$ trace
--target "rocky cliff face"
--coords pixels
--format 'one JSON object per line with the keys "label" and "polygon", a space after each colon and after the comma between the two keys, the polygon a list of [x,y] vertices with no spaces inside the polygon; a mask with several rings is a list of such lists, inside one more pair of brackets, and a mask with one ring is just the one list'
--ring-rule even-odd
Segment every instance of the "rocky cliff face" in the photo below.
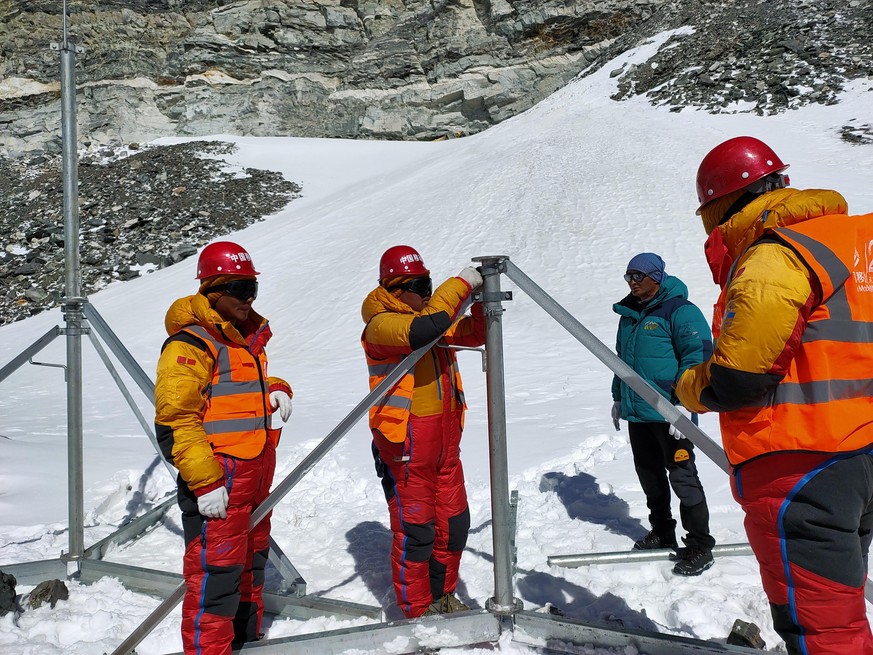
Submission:
{"label": "rocky cliff face", "polygon": [[[126,144],[168,135],[198,136],[221,133],[391,139],[431,139],[475,133],[528,108],[581,72],[591,70],[657,31],[688,27],[645,65],[613,73],[621,76],[617,99],[645,93],[653,103],[706,108],[711,111],[780,111],[812,102],[833,103],[845,80],[873,76],[873,2],[867,0],[428,0],[68,0],[68,28],[84,51],[77,56],[79,133],[82,145]],[[60,151],[59,54],[49,46],[62,38],[61,0],[0,0],[0,146],[7,155]]]}
{"label": "rocky cliff face", "polygon": [[[120,0],[113,2],[68,0],[68,28],[84,51],[77,56],[79,134],[86,145],[146,141],[163,135],[203,135],[221,133],[391,139],[430,139],[474,133],[526,109],[575,77],[612,40],[648,19],[665,0],[617,0],[572,2],[565,0],[240,0]],[[62,39],[60,0],[0,0],[0,146],[10,153],[59,149],[59,53],[49,45]]]}

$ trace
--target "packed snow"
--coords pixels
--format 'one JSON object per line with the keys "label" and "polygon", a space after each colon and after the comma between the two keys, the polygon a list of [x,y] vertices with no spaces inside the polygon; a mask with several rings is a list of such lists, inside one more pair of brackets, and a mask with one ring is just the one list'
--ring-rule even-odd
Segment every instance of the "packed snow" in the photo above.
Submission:
{"label": "packed snow", "polygon": [[[256,309],[270,319],[274,337],[269,346],[271,373],[287,378],[294,389],[294,409],[279,446],[278,484],[369,391],[361,343],[360,303],[376,283],[379,256],[391,245],[408,244],[420,250],[437,283],[457,273],[476,256],[505,255],[606,344],[613,346],[617,319],[610,306],[626,294],[625,263],[639,251],[656,251],[689,287],[691,299],[707,314],[717,294],[701,250],[705,235],[695,212],[694,175],[704,153],[726,138],[747,134],[763,139],[789,163],[793,186],[837,189],[847,197],[851,213],[873,212],[873,158],[868,147],[842,142],[839,129],[850,121],[873,123],[872,80],[854,83],[836,106],[815,106],[770,117],[723,115],[650,106],[642,97],[616,104],[610,70],[641,61],[669,35],[665,34],[566,87],[525,113],[473,137],[434,143],[383,142],[215,136],[239,145],[229,163],[277,170],[303,187],[303,196],[278,214],[228,237],[247,247],[262,275]],[[505,277],[502,285],[515,293],[503,317],[510,489],[518,492],[516,595],[528,610],[556,606],[568,617],[723,642],[736,618],[757,623],[769,648],[785,652],[772,624],[753,557],[718,557],[714,566],[697,578],[676,578],[668,561],[559,568],[546,564],[550,555],[628,550],[648,529],[646,503],[635,474],[625,425],[616,433],[610,419],[612,373]],[[272,536],[305,578],[309,594],[382,607],[385,620],[399,619],[390,582],[388,513],[372,461],[365,418],[287,495],[274,511]],[[57,558],[67,547],[66,387],[61,369],[25,365],[0,384],[0,567],[6,564]],[[87,338],[84,350],[85,542],[90,545],[175,493],[173,480]],[[89,586],[69,581],[70,599],[0,618],[0,650],[7,655],[87,655],[114,650],[160,602],[156,598],[127,591],[117,579],[105,578]],[[461,566],[460,598],[479,608],[494,594],[485,380],[478,352],[461,352],[460,359],[469,407],[462,451],[473,523]],[[196,292],[195,257],[138,279],[109,286],[89,299],[146,372],[152,376],[165,334],[162,317],[174,298]],[[109,561],[180,573],[183,545],[175,508],[156,530],[107,554]],[[697,459],[711,514],[711,531],[719,544],[744,543],[741,511],[731,496],[726,474],[700,454]],[[0,367],[63,320],[59,309],[0,328]],[[354,626],[371,620],[324,617],[305,621],[276,620],[268,625],[268,639]],[[136,650],[145,655],[181,651],[178,606]],[[64,363],[63,337],[34,357],[34,363]],[[142,414],[151,422],[153,405],[122,372]],[[705,414],[700,426],[718,441],[717,417]],[[497,650],[508,653],[534,652],[502,639]],[[481,649],[445,648],[444,653],[484,653]]]}

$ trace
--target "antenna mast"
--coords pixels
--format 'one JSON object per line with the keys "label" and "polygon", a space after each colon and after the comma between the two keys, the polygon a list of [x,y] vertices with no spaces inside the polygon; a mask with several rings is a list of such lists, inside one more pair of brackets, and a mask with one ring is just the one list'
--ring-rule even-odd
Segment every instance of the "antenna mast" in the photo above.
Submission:
{"label": "antenna mast", "polygon": [[63,1],[63,40],[61,46],[61,101],[63,164],[63,195],[65,274],[65,298],[62,308],[67,326],[63,331],[66,338],[68,469],[69,536],[69,552],[66,557],[68,563],[76,568],[84,553],[84,525],[82,383],[82,335],[86,333],[83,327],[83,304],[86,300],[81,294],[81,275],[79,254],[78,180],[76,100],[75,61],[76,43],[67,31],[67,0]]}

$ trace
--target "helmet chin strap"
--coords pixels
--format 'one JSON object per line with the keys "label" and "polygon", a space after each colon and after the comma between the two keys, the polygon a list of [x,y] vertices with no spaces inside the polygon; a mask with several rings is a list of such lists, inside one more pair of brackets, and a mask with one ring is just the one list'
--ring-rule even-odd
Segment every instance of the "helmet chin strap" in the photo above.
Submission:
{"label": "helmet chin strap", "polygon": [[773,173],[747,186],[746,190],[751,193],[758,195],[777,189],[785,188],[790,182],[788,176],[778,173]]}
{"label": "helmet chin strap", "polygon": [[745,187],[745,191],[725,212],[718,225],[723,224],[735,214],[740,211],[757,197],[772,190],[784,188],[790,184],[789,176],[779,173],[773,173]]}

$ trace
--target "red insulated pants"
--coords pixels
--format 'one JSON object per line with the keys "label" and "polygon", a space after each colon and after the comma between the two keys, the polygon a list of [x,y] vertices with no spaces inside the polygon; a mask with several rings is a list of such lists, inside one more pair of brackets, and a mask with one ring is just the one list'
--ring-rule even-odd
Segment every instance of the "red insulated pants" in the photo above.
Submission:
{"label": "red insulated pants", "polygon": [[375,430],[373,444],[390,514],[390,524],[393,535],[391,556],[393,583],[398,604],[406,617],[420,617],[434,600],[454,591],[458,582],[459,564],[469,531],[470,519],[459,448],[461,436],[460,414],[452,413],[426,417],[410,416],[407,438],[403,443],[391,443]]}
{"label": "red insulated pants", "polygon": [[741,465],[732,476],[732,491],[746,513],[745,526],[749,541],[759,563],[763,585],[769,601],[775,629],[784,640],[790,655],[873,655],[873,637],[867,620],[864,588],[867,575],[867,558],[873,527],[873,456],[870,452],[843,454],[786,453],[771,454]]}
{"label": "red insulated pants", "polygon": [[268,441],[261,455],[249,461],[216,454],[225,471],[229,500],[226,519],[208,519],[197,512],[196,498],[179,479],[179,500],[186,543],[183,567],[186,589],[182,607],[182,635],[184,654],[189,655],[230,655],[232,647],[258,638],[263,614],[263,600],[264,570],[269,549],[270,515],[266,516],[250,533],[249,527],[252,511],[268,496],[274,473],[276,458],[274,445]]}

